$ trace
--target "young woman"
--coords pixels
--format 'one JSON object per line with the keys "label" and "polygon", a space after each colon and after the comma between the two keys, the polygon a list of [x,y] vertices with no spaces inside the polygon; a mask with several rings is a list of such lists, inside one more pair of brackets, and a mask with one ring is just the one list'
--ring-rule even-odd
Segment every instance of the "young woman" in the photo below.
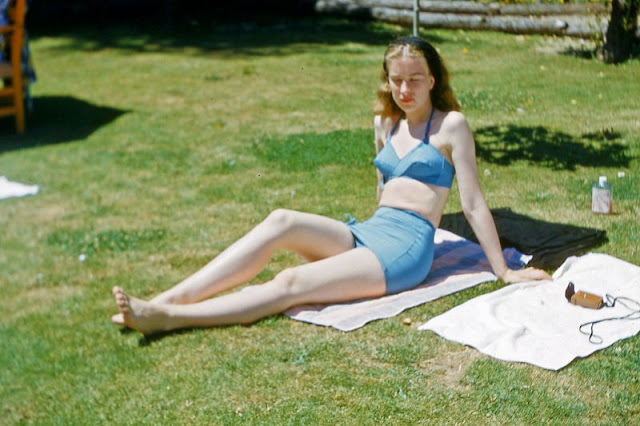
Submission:
{"label": "young woman", "polygon": [[[437,51],[426,41],[411,36],[391,43],[386,49],[374,120],[377,155],[374,162],[378,170],[379,185],[378,194],[379,207],[372,218],[362,223],[347,223],[316,215],[281,209],[275,210],[262,222],[193,275],[147,302],[130,296],[122,288],[114,287],[113,292],[119,311],[111,320],[147,334],[181,328],[250,323],[300,304],[341,302],[376,297],[409,289],[421,283],[429,273],[433,257],[435,230],[441,219],[455,174],[457,178],[462,208],[496,275],[505,282],[551,279],[546,272],[533,268],[512,271],[506,266],[494,222],[481,191],[477,175],[474,143],[470,129],[449,86],[448,73]],[[310,262],[281,271],[269,282],[217,297],[212,296],[249,281],[259,273],[276,249],[292,249]]]}

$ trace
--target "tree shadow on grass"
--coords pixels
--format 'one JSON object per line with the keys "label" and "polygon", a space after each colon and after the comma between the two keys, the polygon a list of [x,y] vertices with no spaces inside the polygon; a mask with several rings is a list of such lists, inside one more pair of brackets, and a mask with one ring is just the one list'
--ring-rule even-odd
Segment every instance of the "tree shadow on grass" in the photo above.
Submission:
{"label": "tree shadow on grass", "polygon": [[[154,52],[173,51],[189,49],[183,53],[194,55],[204,54],[224,57],[286,56],[321,49],[325,46],[343,45],[349,43],[383,47],[400,35],[408,35],[407,29],[400,30],[368,20],[351,20],[333,17],[317,16],[294,17],[288,16],[249,16],[221,22],[216,17],[206,16],[195,17],[187,23],[176,23],[172,28],[144,21],[136,23],[118,22],[102,26],[75,25],[50,29],[37,27],[29,34],[32,40],[42,36],[60,37],[59,43],[49,49],[63,51],[94,51],[113,48],[135,52]],[[345,52],[356,54],[360,52],[353,46],[345,46]],[[439,44],[444,41],[435,36],[428,36],[429,41]]]}
{"label": "tree shadow on grass", "polygon": [[629,167],[630,157],[627,152],[627,147],[617,141],[621,138],[620,133],[611,130],[607,130],[575,136],[563,132],[550,130],[541,126],[533,127],[525,127],[512,125],[484,127],[474,131],[477,144],[477,156],[487,162],[500,165],[508,165],[514,162],[523,161],[548,167],[557,170],[575,170],[577,166],[594,167]]}
{"label": "tree shadow on grass", "polygon": [[[601,59],[602,52],[600,51],[601,47],[580,47],[570,46],[558,53],[565,56],[570,56],[591,61],[596,60],[603,62],[602,57]],[[637,41],[630,51],[630,57],[626,60],[628,61],[640,59],[640,41]]]}
{"label": "tree shadow on grass", "polygon": [[95,131],[116,119],[127,111],[109,107],[95,105],[69,96],[46,96],[33,98],[34,111],[28,115],[25,134],[19,136],[15,132],[14,121],[13,117],[3,118],[0,122],[0,153],[37,146],[55,144],[85,139]]}

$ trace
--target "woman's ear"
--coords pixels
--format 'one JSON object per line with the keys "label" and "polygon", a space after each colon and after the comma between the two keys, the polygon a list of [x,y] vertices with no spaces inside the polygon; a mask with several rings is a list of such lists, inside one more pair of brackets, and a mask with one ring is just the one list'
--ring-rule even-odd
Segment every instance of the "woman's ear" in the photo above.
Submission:
{"label": "woman's ear", "polygon": [[430,76],[430,89],[432,90],[435,84],[435,78],[432,76]]}

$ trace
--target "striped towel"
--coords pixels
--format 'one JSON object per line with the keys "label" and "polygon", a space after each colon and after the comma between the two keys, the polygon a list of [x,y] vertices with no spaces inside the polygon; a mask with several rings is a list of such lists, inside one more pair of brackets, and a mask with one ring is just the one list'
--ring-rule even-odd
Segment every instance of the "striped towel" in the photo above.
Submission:
{"label": "striped towel", "polygon": [[[490,265],[479,245],[443,229],[437,229],[435,236],[435,249],[432,269],[426,280],[416,288],[397,294],[376,298],[341,304],[323,305],[307,305],[295,307],[285,313],[293,319],[320,325],[333,327],[343,331],[350,331],[356,329],[373,320],[392,317],[410,308],[485,282],[498,279],[491,271]],[[509,266],[513,268],[520,268],[528,263],[531,257],[524,255],[513,249],[505,249],[503,253]]]}

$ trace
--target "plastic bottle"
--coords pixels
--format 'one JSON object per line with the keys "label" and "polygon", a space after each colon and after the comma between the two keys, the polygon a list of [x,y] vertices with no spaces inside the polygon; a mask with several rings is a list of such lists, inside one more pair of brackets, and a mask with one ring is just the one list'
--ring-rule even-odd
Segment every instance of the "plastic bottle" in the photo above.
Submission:
{"label": "plastic bottle", "polygon": [[592,190],[592,212],[599,214],[612,214],[612,189],[610,185],[607,181],[607,176],[599,176],[598,183],[593,183]]}

